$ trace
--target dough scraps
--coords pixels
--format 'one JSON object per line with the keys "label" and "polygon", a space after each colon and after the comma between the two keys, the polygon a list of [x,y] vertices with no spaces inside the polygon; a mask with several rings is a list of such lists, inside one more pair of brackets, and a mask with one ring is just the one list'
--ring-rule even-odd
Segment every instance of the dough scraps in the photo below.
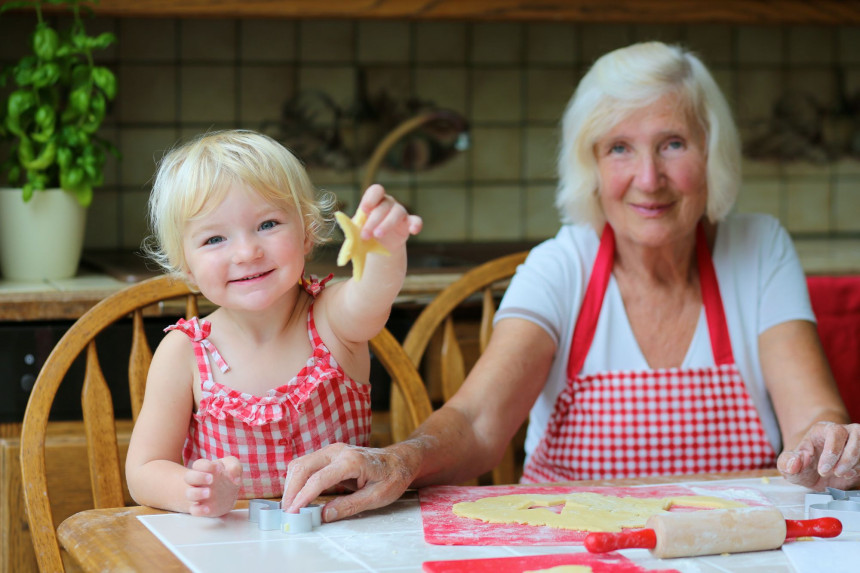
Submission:
{"label": "dough scraps", "polygon": [[352,219],[342,212],[335,212],[335,217],[338,224],[343,230],[345,238],[338,255],[337,265],[342,266],[352,259],[353,267],[353,278],[357,281],[361,279],[367,254],[374,253],[389,255],[389,251],[375,239],[363,240],[359,234],[366,221],[368,216],[359,208]]}
{"label": "dough scraps", "polygon": [[[580,492],[565,494],[514,494],[483,498],[476,501],[455,503],[452,508],[455,515],[479,520],[489,523],[512,523],[593,532],[618,532],[625,528],[642,528],[651,515],[667,513],[671,507],[676,506],[718,509],[748,507],[744,503],[713,496],[674,496],[658,498],[618,497],[589,492]],[[560,513],[548,508],[561,505]]]}

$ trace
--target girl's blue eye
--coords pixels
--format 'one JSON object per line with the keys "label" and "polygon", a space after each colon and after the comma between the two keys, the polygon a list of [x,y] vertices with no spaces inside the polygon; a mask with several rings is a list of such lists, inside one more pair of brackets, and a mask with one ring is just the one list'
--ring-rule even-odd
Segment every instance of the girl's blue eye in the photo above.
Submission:
{"label": "girl's blue eye", "polygon": [[216,244],[221,242],[225,239],[224,238],[220,236],[215,236],[210,238],[205,241],[205,244],[209,245]]}
{"label": "girl's blue eye", "polygon": [[275,221],[271,220],[267,221],[266,221],[260,225],[260,230],[265,230],[273,228],[279,224]]}

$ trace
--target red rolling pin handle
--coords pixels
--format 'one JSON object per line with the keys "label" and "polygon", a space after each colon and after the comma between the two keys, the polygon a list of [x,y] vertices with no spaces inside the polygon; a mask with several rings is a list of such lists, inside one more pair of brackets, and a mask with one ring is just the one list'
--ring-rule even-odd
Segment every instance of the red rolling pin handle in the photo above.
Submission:
{"label": "red rolling pin handle", "polygon": [[638,548],[653,549],[657,542],[655,530],[646,528],[637,530],[626,531],[618,533],[600,532],[593,532],[588,534],[584,542],[585,547],[589,552],[596,553],[610,552],[619,549]]}
{"label": "red rolling pin handle", "polygon": [[[619,533],[597,532],[589,533],[584,542],[586,549],[592,553],[603,553],[621,549],[637,548],[654,549],[657,543],[656,532],[652,529],[644,529],[624,531]],[[793,538],[809,536],[829,538],[838,536],[842,530],[842,524],[837,518],[825,517],[808,520],[786,520],[786,538]]]}
{"label": "red rolling pin handle", "polygon": [[786,520],[786,538],[811,537],[819,537],[826,538],[837,537],[842,531],[842,523],[837,518],[831,517],[822,517],[822,518],[803,520]]}

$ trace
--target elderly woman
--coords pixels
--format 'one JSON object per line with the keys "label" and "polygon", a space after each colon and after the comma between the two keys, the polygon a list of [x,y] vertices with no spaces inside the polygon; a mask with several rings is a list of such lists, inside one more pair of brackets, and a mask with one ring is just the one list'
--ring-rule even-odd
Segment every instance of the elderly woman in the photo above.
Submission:
{"label": "elderly woman", "polygon": [[498,311],[492,340],[459,392],[421,426],[410,439],[379,451],[335,445],[290,463],[283,505],[296,511],[331,485],[346,483],[357,490],[326,505],[326,521],[391,502],[410,486],[461,482],[494,467],[518,427],[529,416],[523,482],[533,482],[742,470],[777,466],[788,480],[815,488],[856,486],[860,453],[860,426],[849,422],[819,343],[801,266],[786,231],[770,216],[729,214],[740,185],[740,145],[728,105],[705,66],[692,53],[659,43],[642,43],[611,52],[598,60],[579,85],[564,115],[558,205],[568,221],[555,237],[536,247],[514,277]]}

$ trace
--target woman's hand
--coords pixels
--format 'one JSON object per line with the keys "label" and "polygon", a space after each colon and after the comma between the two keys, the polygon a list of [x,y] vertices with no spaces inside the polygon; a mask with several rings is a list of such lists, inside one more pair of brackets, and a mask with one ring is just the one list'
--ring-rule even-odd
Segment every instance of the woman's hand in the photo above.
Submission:
{"label": "woman's hand", "polygon": [[783,451],[778,458],[777,467],[784,477],[790,482],[820,491],[827,487],[833,487],[841,489],[851,489],[860,483],[860,424],[840,424],[829,422],[819,422],[814,424],[793,450]]}
{"label": "woman's hand", "polygon": [[359,447],[340,443],[332,444],[314,452],[293,460],[289,464],[281,507],[291,512],[295,512],[310,503],[324,492],[336,486],[341,486],[355,492],[348,495],[340,496],[326,504],[323,514],[324,521],[329,522],[349,517],[359,512],[384,506],[398,499],[409,486],[417,471],[416,454],[408,441],[384,449]]}
{"label": "woman's hand", "polygon": [[227,513],[232,510],[238,497],[240,486],[242,482],[242,465],[236,457],[230,456],[217,460],[197,459],[185,475],[185,481],[189,486],[186,491],[186,498],[192,502],[189,511],[192,516],[218,517]]}

